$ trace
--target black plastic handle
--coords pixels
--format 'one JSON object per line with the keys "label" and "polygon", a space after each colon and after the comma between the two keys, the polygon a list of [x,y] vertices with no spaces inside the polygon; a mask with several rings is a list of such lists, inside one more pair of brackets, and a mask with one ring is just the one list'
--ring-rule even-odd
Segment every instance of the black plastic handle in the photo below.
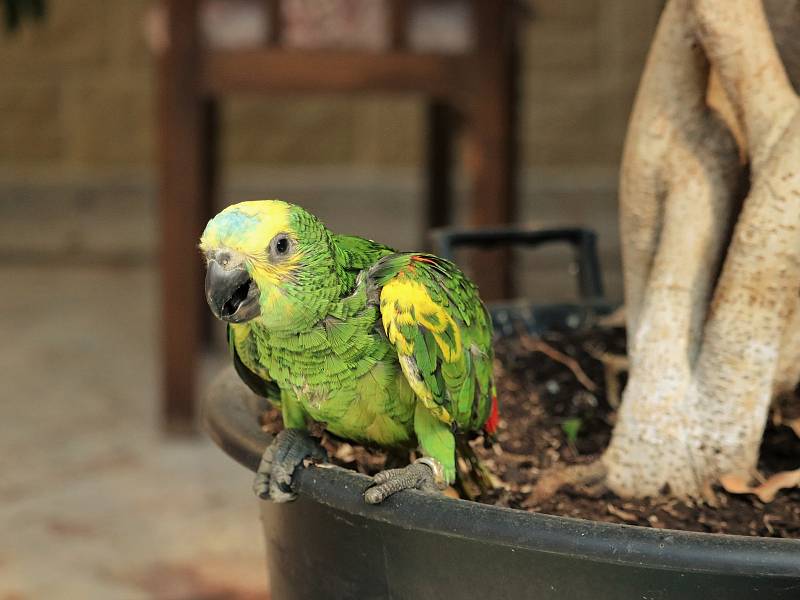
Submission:
{"label": "black plastic handle", "polygon": [[493,228],[471,229],[447,228],[435,230],[432,235],[440,256],[451,261],[454,259],[454,248],[468,246],[483,248],[489,248],[501,245],[522,245],[534,247],[552,243],[568,243],[574,248],[578,268],[577,273],[578,294],[581,300],[588,302],[594,302],[603,298],[604,294],[602,279],[597,250],[597,236],[594,231],[577,227],[561,228],[533,229],[514,227],[499,227]]}

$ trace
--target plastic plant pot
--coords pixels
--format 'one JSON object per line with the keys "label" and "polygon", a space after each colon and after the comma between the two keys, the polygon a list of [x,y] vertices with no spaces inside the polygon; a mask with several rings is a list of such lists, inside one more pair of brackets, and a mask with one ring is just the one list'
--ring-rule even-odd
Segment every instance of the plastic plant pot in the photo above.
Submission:
{"label": "plastic plant pot", "polygon": [[[662,530],[537,514],[411,491],[398,493],[377,506],[367,505],[361,497],[371,478],[333,466],[311,466],[297,470],[293,483],[299,499],[286,505],[259,500],[269,575],[274,600],[367,599],[420,600],[428,599],[647,600],[800,600],[800,541]],[[250,393],[231,368],[220,375],[206,399],[204,410],[205,427],[220,448],[242,465],[254,472],[271,437],[260,428],[259,415],[267,408],[266,401]],[[537,307],[494,307],[493,318],[522,319],[529,330],[579,327],[603,307],[600,279],[585,272],[592,260],[594,241],[578,234],[576,247],[586,260],[581,263],[585,285],[579,284],[582,300],[579,304]]]}
{"label": "plastic plant pot", "polygon": [[[299,499],[286,505],[259,500],[272,596],[275,600],[367,599],[461,599],[618,600],[637,599],[660,600],[797,600],[800,596],[800,541],[659,530],[530,513],[404,490],[377,506],[366,505],[362,496],[371,478],[337,467],[311,466],[297,471],[294,482]],[[271,437],[260,429],[258,415],[266,408],[265,401],[249,393],[231,368],[220,376],[205,404],[206,427],[217,444],[236,461],[254,471]]]}

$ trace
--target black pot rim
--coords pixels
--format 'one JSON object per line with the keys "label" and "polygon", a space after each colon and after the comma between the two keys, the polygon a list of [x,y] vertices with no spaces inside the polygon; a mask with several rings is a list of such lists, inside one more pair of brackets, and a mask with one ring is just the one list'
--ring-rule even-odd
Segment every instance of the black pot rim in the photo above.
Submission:
{"label": "black pot rim", "polygon": [[[431,531],[449,537],[483,541],[488,544],[582,557],[592,561],[701,573],[718,573],[796,577],[800,571],[800,540],[793,540],[655,529],[541,514],[409,491],[394,495],[378,506],[366,505],[361,495],[371,482],[371,478],[342,468],[324,465],[304,468],[295,473],[294,486],[299,494],[340,511],[404,528]],[[229,456],[250,470],[255,471],[264,450],[272,437],[261,430],[257,416],[267,408],[267,401],[252,394],[238,380],[232,369],[226,369],[214,385],[204,404],[204,424],[210,436]]]}

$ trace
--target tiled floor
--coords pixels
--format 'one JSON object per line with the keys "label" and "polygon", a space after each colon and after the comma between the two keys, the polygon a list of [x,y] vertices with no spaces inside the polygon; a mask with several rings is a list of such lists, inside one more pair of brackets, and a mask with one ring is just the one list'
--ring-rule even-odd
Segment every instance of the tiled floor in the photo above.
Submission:
{"label": "tiled floor", "polygon": [[256,503],[250,492],[250,475],[226,457],[206,438],[166,440],[157,432],[156,307],[155,272],[149,267],[17,267],[0,268],[3,294],[0,322],[4,343],[0,349],[0,537],[0,599],[169,599],[266,598],[267,583]]}

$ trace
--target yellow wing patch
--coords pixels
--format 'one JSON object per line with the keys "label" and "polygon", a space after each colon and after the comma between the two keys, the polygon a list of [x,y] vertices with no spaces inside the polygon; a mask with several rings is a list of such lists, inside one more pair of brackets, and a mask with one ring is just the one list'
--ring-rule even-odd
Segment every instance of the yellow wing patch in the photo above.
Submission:
{"label": "yellow wing patch", "polygon": [[445,407],[436,403],[430,390],[424,382],[421,377],[414,361],[410,356],[406,356],[401,354],[399,358],[401,369],[414,393],[419,397],[425,407],[431,411],[438,419],[448,424],[452,423],[452,417]]}
{"label": "yellow wing patch", "polygon": [[[401,331],[401,327],[419,325],[431,332],[446,362],[454,362],[461,357],[462,348],[460,330],[448,312],[431,298],[426,287],[422,284],[407,278],[402,273],[383,287],[381,294],[381,310],[383,327],[391,343],[395,344],[401,354],[411,355],[414,351],[413,341],[406,338]],[[449,343],[442,334],[446,331],[452,332],[453,344]]]}

